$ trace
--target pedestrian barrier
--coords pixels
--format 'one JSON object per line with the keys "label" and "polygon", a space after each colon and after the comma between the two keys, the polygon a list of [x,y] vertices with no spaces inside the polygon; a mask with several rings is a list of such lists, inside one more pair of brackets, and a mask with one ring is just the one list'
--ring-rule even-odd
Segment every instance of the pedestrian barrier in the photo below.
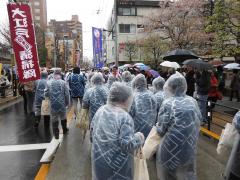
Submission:
{"label": "pedestrian barrier", "polygon": [[[201,132],[210,136],[214,138],[215,139],[219,140],[219,137],[221,134],[223,128],[224,130],[226,123],[231,123],[234,116],[238,111],[238,109],[233,107],[231,107],[218,103],[213,102],[209,100],[207,101],[205,101],[207,109],[206,114],[207,119],[207,123],[206,127],[205,125],[201,128]],[[197,101],[202,101],[204,100],[197,99]]]}

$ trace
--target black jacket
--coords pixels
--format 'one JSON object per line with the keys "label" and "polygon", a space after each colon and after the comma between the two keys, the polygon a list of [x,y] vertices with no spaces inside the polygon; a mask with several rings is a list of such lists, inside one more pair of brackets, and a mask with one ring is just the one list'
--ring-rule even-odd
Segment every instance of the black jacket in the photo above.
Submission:
{"label": "black jacket", "polygon": [[203,70],[202,74],[198,73],[196,73],[196,77],[195,81],[196,79],[197,89],[197,94],[202,95],[208,95],[208,94],[210,87],[210,74],[208,72],[204,71]]}

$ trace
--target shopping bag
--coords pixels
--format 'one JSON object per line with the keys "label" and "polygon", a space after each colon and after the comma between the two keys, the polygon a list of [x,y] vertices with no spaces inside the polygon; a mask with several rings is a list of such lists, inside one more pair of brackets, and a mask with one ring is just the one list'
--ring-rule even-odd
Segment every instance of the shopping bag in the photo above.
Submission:
{"label": "shopping bag", "polygon": [[227,123],[224,130],[222,130],[222,134],[221,134],[217,148],[217,152],[218,154],[222,154],[224,152],[229,148],[233,148],[232,147],[234,143],[236,137],[237,139],[237,135],[238,133],[236,129],[233,124]]}
{"label": "shopping bag", "polygon": [[146,160],[143,154],[141,149],[139,152],[137,152],[134,158],[134,180],[149,180],[149,176]]}
{"label": "shopping bag", "polygon": [[80,113],[78,113],[77,118],[77,120],[76,127],[80,128],[83,132],[83,139],[84,141],[88,128],[89,130],[89,122],[88,109],[81,109]]}
{"label": "shopping bag", "polygon": [[153,126],[150,132],[145,141],[145,143],[143,147],[143,153],[145,158],[148,159],[149,159],[155,154],[160,143],[161,139],[160,135],[157,133],[157,129],[156,126]]}
{"label": "shopping bag", "polygon": [[50,103],[49,99],[45,99],[42,101],[41,110],[41,115],[50,115]]}

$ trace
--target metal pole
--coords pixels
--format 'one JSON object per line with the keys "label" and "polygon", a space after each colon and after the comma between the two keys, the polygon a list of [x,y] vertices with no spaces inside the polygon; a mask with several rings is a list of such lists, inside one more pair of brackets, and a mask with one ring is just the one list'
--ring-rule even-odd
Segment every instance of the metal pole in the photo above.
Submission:
{"label": "metal pole", "polygon": [[114,0],[114,7],[115,15],[114,13],[115,17],[115,65],[118,66],[118,24],[117,9],[117,0]]}

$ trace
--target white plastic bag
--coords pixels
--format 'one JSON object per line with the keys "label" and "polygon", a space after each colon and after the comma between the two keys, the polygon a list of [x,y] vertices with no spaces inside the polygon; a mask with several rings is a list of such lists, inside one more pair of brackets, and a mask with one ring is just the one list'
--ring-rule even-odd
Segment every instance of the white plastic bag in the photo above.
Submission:
{"label": "white plastic bag", "polygon": [[146,159],[150,159],[156,152],[161,140],[161,138],[157,132],[157,130],[156,126],[153,126],[146,140],[145,139],[145,143],[143,147],[143,152],[144,156]]}
{"label": "white plastic bag", "polygon": [[44,115],[42,116],[46,115],[50,115],[50,100],[47,98],[42,101],[41,110],[41,115]]}
{"label": "white plastic bag", "polygon": [[149,180],[149,176],[146,160],[143,154],[141,149],[135,156],[134,159],[134,180]]}
{"label": "white plastic bag", "polygon": [[222,134],[221,134],[217,148],[217,153],[220,154],[224,153],[228,148],[232,148],[233,145],[238,133],[236,129],[233,124],[227,123],[224,130],[222,130]]}

